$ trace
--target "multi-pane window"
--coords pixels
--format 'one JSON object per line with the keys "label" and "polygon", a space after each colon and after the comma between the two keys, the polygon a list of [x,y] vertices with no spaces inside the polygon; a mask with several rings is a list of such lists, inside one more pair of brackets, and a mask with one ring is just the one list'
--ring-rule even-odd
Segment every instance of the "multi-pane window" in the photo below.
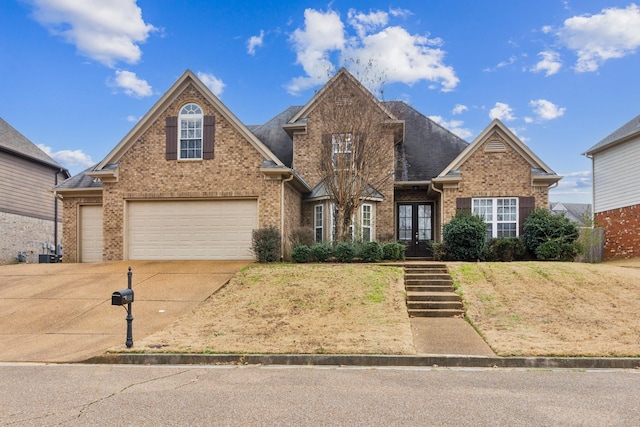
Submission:
{"label": "multi-pane window", "polygon": [[398,220],[398,239],[401,241],[411,241],[412,239],[413,222],[412,207],[411,205],[399,205]]}
{"label": "multi-pane window", "polygon": [[189,103],[184,106],[180,111],[179,120],[179,159],[202,159],[202,143],[203,121],[203,114],[202,110],[197,104]]}
{"label": "multi-pane window", "polygon": [[323,213],[323,205],[316,205],[314,209],[314,224],[315,238],[315,242],[318,243],[323,241],[323,220],[324,222]]}
{"label": "multi-pane window", "polygon": [[487,226],[487,231],[486,236],[487,240],[494,238],[518,237],[518,198],[484,198],[482,199],[473,199],[472,204],[472,213],[483,218]]}
{"label": "multi-pane window", "polygon": [[363,242],[370,242],[372,239],[372,205],[364,204],[362,207],[362,238]]}
{"label": "multi-pane window", "polygon": [[332,156],[334,169],[341,169],[343,170],[351,168],[351,164],[353,143],[353,139],[352,134],[348,133],[344,134],[336,134],[332,135]]}

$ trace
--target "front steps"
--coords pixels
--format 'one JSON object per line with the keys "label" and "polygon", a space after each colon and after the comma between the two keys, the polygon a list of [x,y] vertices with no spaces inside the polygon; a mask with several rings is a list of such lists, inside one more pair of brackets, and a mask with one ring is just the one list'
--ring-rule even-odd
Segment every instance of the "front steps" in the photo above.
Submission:
{"label": "front steps", "polygon": [[452,279],[445,265],[436,263],[417,263],[415,264],[405,264],[404,271],[407,309],[410,317],[460,317],[464,315],[462,301],[459,295],[454,292]]}

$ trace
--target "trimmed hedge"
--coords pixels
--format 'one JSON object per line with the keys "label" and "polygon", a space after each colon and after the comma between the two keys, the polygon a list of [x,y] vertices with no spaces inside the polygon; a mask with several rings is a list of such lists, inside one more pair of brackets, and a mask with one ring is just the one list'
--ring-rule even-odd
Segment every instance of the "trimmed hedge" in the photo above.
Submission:
{"label": "trimmed hedge", "polygon": [[279,229],[275,227],[271,226],[254,230],[252,232],[252,251],[256,256],[259,263],[267,263],[279,261],[280,257],[280,246],[281,238]]}

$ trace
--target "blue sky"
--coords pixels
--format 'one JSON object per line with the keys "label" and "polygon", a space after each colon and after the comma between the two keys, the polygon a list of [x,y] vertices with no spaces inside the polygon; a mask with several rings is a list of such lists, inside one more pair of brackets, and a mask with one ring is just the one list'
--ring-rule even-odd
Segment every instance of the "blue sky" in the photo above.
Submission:
{"label": "blue sky", "polygon": [[374,71],[384,79],[384,100],[403,100],[471,143],[493,118],[499,118],[564,180],[549,194],[552,201],[591,203],[591,164],[583,152],[640,113],[640,6],[629,1],[567,0],[511,1],[344,1],[320,2],[165,0],[3,0],[0,9],[0,116],[74,174],[99,161],[110,151],[187,68],[195,72],[245,124],[261,124],[289,106],[305,104],[332,72],[356,59],[373,62]]}

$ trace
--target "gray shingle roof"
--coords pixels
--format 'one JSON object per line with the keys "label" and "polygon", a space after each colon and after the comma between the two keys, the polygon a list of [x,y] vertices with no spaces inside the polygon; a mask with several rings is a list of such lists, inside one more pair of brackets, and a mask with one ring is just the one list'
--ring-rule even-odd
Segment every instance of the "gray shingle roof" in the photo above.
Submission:
{"label": "gray shingle roof", "polygon": [[636,134],[640,134],[640,114],[630,121],[606,137],[588,150],[584,154],[589,155],[604,148],[630,136]]}
{"label": "gray shingle roof", "polygon": [[404,102],[393,101],[385,103],[398,119],[405,121],[404,141],[396,146],[396,181],[428,181],[439,174],[468,146],[467,142],[433,121]]}
{"label": "gray shingle roof", "polygon": [[102,188],[102,182],[99,180],[89,176],[85,173],[94,169],[96,165],[94,165],[77,174],[60,184],[55,187],[55,190],[68,190],[81,189]]}
{"label": "gray shingle roof", "polygon": [[4,148],[4,149],[35,160],[41,163],[48,164],[55,168],[64,169],[59,164],[33,143],[10,125],[0,117],[0,148]]}
{"label": "gray shingle roof", "polygon": [[303,106],[291,106],[262,125],[255,126],[247,126],[247,128],[275,154],[287,167],[291,167],[293,158],[293,145],[291,137],[287,134],[283,127]]}
{"label": "gray shingle roof", "polygon": [[[396,146],[396,181],[422,181],[429,180],[437,175],[467,147],[468,143],[403,102],[396,101],[383,103],[398,119],[405,121],[404,141]],[[291,168],[293,156],[293,146],[292,139],[282,127],[303,107],[293,106],[283,111],[263,125],[247,127],[286,165]]]}

